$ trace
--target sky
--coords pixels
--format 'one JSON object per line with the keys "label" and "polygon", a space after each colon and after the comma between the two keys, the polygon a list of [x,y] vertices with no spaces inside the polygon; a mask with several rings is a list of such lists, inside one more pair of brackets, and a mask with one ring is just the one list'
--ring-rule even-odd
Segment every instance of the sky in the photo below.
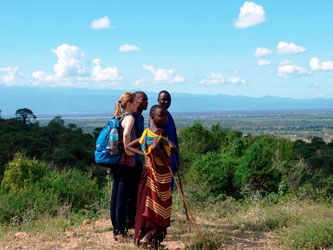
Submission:
{"label": "sky", "polygon": [[9,86],[46,87],[70,87],[107,89],[138,90],[157,92],[163,89],[176,93],[241,95],[250,97],[273,96],[299,98],[333,98],[333,33],[330,29],[333,25],[333,1],[267,0],[258,1],[218,0],[192,1],[186,0],[148,1],[75,1],[38,1],[0,0],[0,84]]}

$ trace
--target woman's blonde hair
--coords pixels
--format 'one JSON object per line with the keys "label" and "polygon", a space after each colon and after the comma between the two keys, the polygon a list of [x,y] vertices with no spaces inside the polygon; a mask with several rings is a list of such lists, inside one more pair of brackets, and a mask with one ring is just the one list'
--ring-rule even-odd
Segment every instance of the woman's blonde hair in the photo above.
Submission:
{"label": "woman's blonde hair", "polygon": [[125,93],[121,95],[120,99],[115,103],[115,109],[114,116],[118,118],[119,117],[123,114],[123,110],[122,112],[121,109],[124,110],[126,107],[127,103],[133,103],[136,96],[136,94],[132,92],[125,92]]}

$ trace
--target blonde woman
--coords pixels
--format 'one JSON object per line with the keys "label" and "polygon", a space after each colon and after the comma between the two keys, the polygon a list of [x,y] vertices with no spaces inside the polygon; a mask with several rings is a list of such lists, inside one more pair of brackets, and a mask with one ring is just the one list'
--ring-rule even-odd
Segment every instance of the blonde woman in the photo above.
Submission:
{"label": "blonde woman", "polygon": [[126,145],[136,138],[136,133],[134,124],[135,120],[131,114],[137,110],[137,102],[135,93],[129,92],[125,92],[116,103],[114,116],[118,118],[120,122],[119,131],[119,140],[123,142],[125,150],[122,154],[121,158],[118,164],[111,167],[112,177],[113,181],[110,208],[110,215],[113,227],[113,233],[116,240],[120,236],[125,236],[126,210],[128,180],[129,168],[135,168],[135,154],[127,150],[126,149]]}

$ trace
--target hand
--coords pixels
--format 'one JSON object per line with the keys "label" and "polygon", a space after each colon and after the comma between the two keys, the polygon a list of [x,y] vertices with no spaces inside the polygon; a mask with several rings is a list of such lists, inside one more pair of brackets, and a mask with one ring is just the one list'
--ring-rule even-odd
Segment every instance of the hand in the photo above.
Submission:
{"label": "hand", "polygon": [[172,152],[174,152],[174,153],[179,151],[177,147],[173,142],[169,141],[169,145],[170,147]]}

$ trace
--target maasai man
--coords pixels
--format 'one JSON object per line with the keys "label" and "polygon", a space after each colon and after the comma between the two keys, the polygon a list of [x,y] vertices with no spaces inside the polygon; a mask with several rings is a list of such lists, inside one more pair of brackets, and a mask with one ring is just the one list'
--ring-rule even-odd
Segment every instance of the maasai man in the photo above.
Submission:
{"label": "maasai man", "polygon": [[[173,118],[169,112],[167,111],[167,123],[163,126],[162,127],[166,132],[168,139],[174,143],[179,150],[177,132],[175,124]],[[171,96],[169,92],[165,90],[161,90],[158,96],[157,102],[158,100],[159,105],[163,106],[166,110],[170,107],[171,103]],[[179,154],[178,149],[177,152],[171,154],[171,167],[174,175],[177,171],[177,167],[178,165],[179,168]],[[174,182],[172,178],[171,187],[173,189]],[[176,156],[176,161],[175,163],[175,159],[174,156]],[[177,161],[177,166],[175,165]]]}
{"label": "maasai man", "polygon": [[[172,209],[172,200],[171,185],[172,174],[170,171],[170,160],[171,148],[175,150],[176,148],[174,144],[168,140],[162,126],[166,124],[167,120],[167,114],[165,108],[159,105],[154,105],[150,111],[150,128],[146,129],[140,139],[135,140],[126,146],[126,149],[134,153],[145,155],[146,161],[141,177],[139,187],[137,207],[134,243],[137,245],[144,242],[152,245],[155,249],[165,237],[167,228],[170,224],[170,220]],[[136,147],[141,146],[141,151]]]}
{"label": "maasai man", "polygon": [[[136,209],[137,201],[137,196],[140,179],[143,168],[142,160],[141,159],[141,155],[137,154],[135,156],[135,168],[130,169],[129,176],[128,197],[127,201],[126,214],[126,228],[129,229],[134,228],[135,222]],[[143,110],[147,110],[148,103],[148,99],[146,94],[142,91],[138,91],[134,93],[136,94],[138,107],[136,112],[132,113],[135,119],[136,138],[141,138],[142,134],[144,130],[144,118],[142,114]]]}

